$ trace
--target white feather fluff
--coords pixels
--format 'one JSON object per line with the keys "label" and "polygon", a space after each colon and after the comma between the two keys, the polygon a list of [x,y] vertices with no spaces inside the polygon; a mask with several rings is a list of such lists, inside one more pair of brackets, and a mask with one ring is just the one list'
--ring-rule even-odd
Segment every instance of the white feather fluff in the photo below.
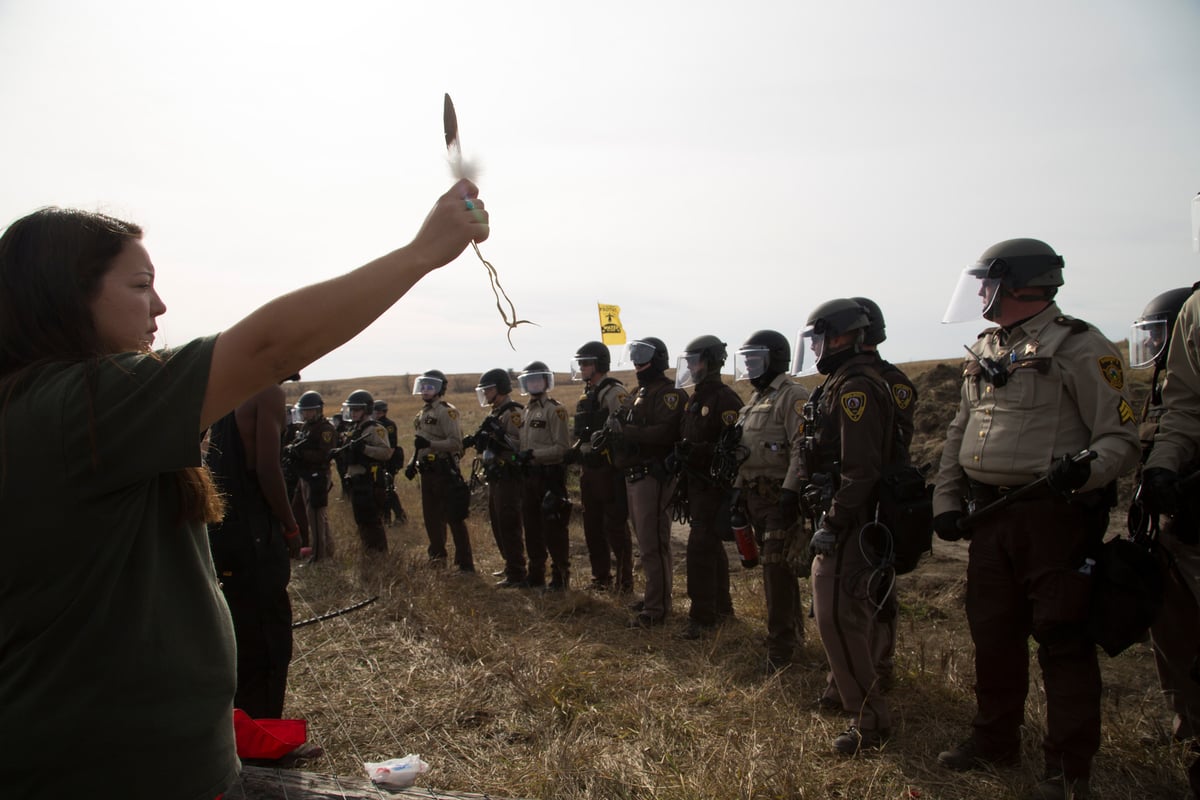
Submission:
{"label": "white feather fluff", "polygon": [[478,164],[473,160],[468,160],[463,157],[460,144],[456,141],[447,148],[447,159],[454,179],[465,179],[475,182],[479,173]]}

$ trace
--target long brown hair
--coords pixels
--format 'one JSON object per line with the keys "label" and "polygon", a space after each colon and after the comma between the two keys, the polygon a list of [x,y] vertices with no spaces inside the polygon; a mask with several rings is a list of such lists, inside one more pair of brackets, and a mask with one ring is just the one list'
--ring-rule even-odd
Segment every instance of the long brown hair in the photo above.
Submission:
{"label": "long brown hair", "polygon": [[[127,243],[141,239],[142,231],[137,225],[100,213],[46,206],[12,223],[0,238],[0,408],[7,408],[11,398],[18,394],[39,369],[51,363],[82,363],[89,386],[100,361],[109,356],[98,334],[91,308],[103,279]],[[206,468],[188,468],[175,473],[180,492],[181,515],[188,520],[215,521],[221,519],[221,501]]]}

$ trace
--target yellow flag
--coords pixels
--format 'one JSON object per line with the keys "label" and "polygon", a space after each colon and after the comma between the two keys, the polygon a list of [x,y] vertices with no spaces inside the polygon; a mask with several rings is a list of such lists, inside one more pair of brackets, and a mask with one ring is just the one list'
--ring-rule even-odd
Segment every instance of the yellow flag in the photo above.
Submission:
{"label": "yellow flag", "polygon": [[626,335],[619,317],[621,307],[614,305],[598,304],[602,342],[606,345],[617,345],[626,343]]}

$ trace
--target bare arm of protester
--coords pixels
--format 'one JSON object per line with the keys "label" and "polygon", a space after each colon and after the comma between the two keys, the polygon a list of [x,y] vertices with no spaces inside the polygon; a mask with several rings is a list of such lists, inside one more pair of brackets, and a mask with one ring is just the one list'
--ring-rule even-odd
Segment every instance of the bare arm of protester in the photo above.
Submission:
{"label": "bare arm of protester", "polygon": [[454,260],[471,241],[481,242],[489,236],[488,216],[474,184],[463,179],[438,199],[411,243],[337,278],[303,288],[270,301],[219,335],[216,342],[200,420],[201,431],[262,387],[297,371],[354,337],[395,303],[426,274]]}
{"label": "bare arm of protester", "polygon": [[251,461],[247,466],[254,469],[260,489],[273,515],[280,521],[289,551],[298,557],[300,544],[297,525],[287,494],[280,455],[280,445],[286,402],[284,390],[277,384],[261,390],[236,409],[235,416]]}

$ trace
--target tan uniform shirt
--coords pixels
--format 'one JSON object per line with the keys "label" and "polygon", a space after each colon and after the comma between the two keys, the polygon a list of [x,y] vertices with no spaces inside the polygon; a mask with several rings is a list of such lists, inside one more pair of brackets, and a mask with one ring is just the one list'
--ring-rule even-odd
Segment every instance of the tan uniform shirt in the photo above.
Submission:
{"label": "tan uniform shirt", "polygon": [[423,448],[415,454],[420,458],[428,454],[457,457],[463,453],[461,428],[459,422],[459,413],[455,406],[444,400],[437,399],[430,403],[426,403],[413,420],[414,434],[426,438],[430,443],[429,448]]}
{"label": "tan uniform shirt", "polygon": [[[503,432],[503,441],[498,443],[515,452],[519,451],[524,410],[520,405],[506,399],[498,407],[493,409],[490,415],[498,418],[501,423],[501,428]],[[505,408],[501,412],[499,408]]]}
{"label": "tan uniform shirt", "polygon": [[520,430],[520,451],[532,450],[535,464],[561,464],[565,453],[570,447],[566,408],[555,399],[544,395],[531,398],[524,412],[523,424]]}
{"label": "tan uniform shirt", "polygon": [[[364,457],[385,464],[390,457],[393,449],[389,441],[386,428],[373,420],[368,420],[359,424],[353,433],[352,440],[365,440],[365,444],[362,452]],[[359,463],[353,463],[347,467],[346,474],[350,476],[359,475],[368,472],[369,466]]]}
{"label": "tan uniform shirt", "polygon": [[960,408],[948,429],[935,487],[934,513],[961,510],[967,477],[989,485],[1010,486],[1026,484],[1047,474],[1054,459],[1090,448],[1098,454],[1083,492],[1104,486],[1137,462],[1140,451],[1134,413],[1125,394],[1121,358],[1113,345],[1097,329],[1080,321],[1064,318],[1054,303],[1005,334],[1000,328],[986,331],[971,348],[972,353],[995,360],[1008,369],[1007,383],[999,388],[984,379],[976,359],[966,360]]}
{"label": "tan uniform shirt", "polygon": [[1177,472],[1185,465],[1195,459],[1200,448],[1200,292],[1191,295],[1181,307],[1172,335],[1162,393],[1163,405],[1167,410],[1160,420],[1153,447],[1145,467],[1166,468]]}
{"label": "tan uniform shirt", "polygon": [[[587,396],[589,392],[595,391],[595,401],[597,406],[606,410],[608,417],[616,414],[626,402],[629,395],[627,390],[621,382],[614,379],[606,383],[602,380],[603,385],[594,390],[590,387],[586,387],[577,404],[577,412],[591,402]],[[586,457],[594,452],[589,439],[585,437],[580,444],[580,454]]]}
{"label": "tan uniform shirt", "polygon": [[801,482],[799,477],[801,451],[798,440],[802,437],[804,429],[803,410],[809,396],[809,392],[785,374],[781,374],[762,390],[755,392],[740,412],[739,421],[743,428],[742,445],[747,448],[748,456],[739,469],[735,487],[742,487],[755,478],[764,477],[783,481],[783,488],[797,490]]}

